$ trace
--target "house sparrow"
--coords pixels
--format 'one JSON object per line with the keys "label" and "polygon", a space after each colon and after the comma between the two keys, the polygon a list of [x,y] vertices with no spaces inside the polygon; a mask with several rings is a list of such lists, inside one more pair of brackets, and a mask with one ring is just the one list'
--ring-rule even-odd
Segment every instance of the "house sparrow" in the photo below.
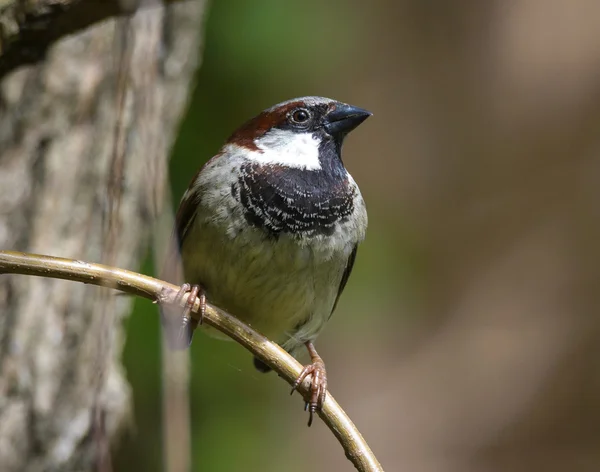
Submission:
{"label": "house sparrow", "polygon": [[[183,321],[171,343],[177,347],[188,347],[197,324],[189,316],[189,310],[198,296],[203,308],[207,297],[212,303],[248,324],[295,356],[306,345],[311,359],[293,386],[292,393],[306,376],[312,376],[310,394],[307,406],[310,412],[309,426],[314,412],[322,407],[326,392],[327,379],[324,363],[312,344],[332,314],[349,277],[356,257],[358,244],[364,239],[367,226],[367,212],[359,188],[344,166],[341,157],[342,144],[346,135],[372,114],[368,111],[326,98],[318,97],[301,97],[284,102],[265,110],[235,131],[219,152],[200,169],[183,196],[176,217],[175,232],[186,282],[180,294],[191,291]],[[255,366],[263,373],[270,368],[255,358]]]}

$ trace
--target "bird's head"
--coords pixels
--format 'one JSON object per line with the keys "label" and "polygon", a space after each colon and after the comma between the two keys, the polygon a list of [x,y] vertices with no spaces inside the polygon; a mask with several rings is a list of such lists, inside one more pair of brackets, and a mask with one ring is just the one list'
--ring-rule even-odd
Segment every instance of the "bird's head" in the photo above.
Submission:
{"label": "bird's head", "polygon": [[310,96],[285,101],[263,111],[236,130],[227,141],[227,145],[235,146],[243,149],[248,159],[260,164],[267,164],[307,170],[319,170],[331,159],[337,160],[341,165],[341,149],[344,137],[372,114],[363,109],[327,98]]}

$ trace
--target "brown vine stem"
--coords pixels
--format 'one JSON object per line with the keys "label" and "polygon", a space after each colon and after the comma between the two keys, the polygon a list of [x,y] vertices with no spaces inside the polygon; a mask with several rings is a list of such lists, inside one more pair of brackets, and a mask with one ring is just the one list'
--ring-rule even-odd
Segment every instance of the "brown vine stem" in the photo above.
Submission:
{"label": "brown vine stem", "polygon": [[[162,303],[173,303],[179,287],[175,285],[144,275],[126,270],[83,261],[10,251],[0,251],[0,274],[8,273],[55,278],[107,287]],[[222,332],[240,344],[269,366],[291,385],[301,372],[302,366],[284,350],[234,317],[211,305],[208,304],[204,322]],[[319,415],[341,444],[347,457],[359,472],[384,472],[382,467],[357,428],[328,391],[324,406]],[[306,395],[309,385],[308,379],[299,388],[301,394]],[[199,307],[196,302],[195,313]]]}

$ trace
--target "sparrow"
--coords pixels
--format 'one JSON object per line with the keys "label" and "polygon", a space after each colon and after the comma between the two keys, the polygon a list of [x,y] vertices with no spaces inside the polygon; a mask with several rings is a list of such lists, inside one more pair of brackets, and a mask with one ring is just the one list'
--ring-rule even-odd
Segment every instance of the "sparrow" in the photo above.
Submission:
{"label": "sparrow", "polygon": [[[315,340],[333,314],[353,268],[359,243],[364,239],[367,227],[367,212],[360,190],[343,163],[341,154],[344,137],[372,114],[366,110],[327,98],[308,96],[285,101],[265,110],[245,123],[232,134],[218,153],[201,168],[182,197],[176,216],[174,235],[186,282],[178,296],[190,292],[187,307],[178,329],[170,342],[176,348],[188,347],[198,323],[188,316],[196,298],[200,299],[202,316],[207,300],[256,329],[296,358],[305,345],[311,360],[293,385],[292,393],[307,376],[311,376],[310,393],[305,406],[310,412],[309,427],[314,413],[322,407],[327,391],[327,377],[324,363],[314,347]],[[254,364],[259,371],[267,372],[271,369],[255,357]],[[215,329],[207,328],[212,335],[220,335]]]}

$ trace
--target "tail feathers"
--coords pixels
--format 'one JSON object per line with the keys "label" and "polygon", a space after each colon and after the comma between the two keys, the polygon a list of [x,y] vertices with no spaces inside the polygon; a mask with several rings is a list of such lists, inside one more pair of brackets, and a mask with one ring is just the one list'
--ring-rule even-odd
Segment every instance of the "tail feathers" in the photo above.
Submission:
{"label": "tail feathers", "polygon": [[161,318],[164,336],[168,347],[173,350],[185,350],[190,346],[192,341],[194,332],[197,326],[198,322],[193,319],[185,320],[181,314],[181,308],[177,307],[161,307]]}
{"label": "tail feathers", "polygon": [[263,373],[267,373],[271,371],[272,369],[258,358],[254,357],[254,360],[253,360],[255,368],[259,371]]}
{"label": "tail feathers", "polygon": [[[192,319],[184,319],[183,314],[185,309],[177,304],[163,304],[159,307],[163,332],[163,338],[170,350],[185,350],[190,346],[197,323]],[[174,232],[171,236],[166,246],[165,254],[156,258],[161,262],[157,263],[159,269],[159,278],[180,285],[184,278],[182,262],[177,234]]]}

